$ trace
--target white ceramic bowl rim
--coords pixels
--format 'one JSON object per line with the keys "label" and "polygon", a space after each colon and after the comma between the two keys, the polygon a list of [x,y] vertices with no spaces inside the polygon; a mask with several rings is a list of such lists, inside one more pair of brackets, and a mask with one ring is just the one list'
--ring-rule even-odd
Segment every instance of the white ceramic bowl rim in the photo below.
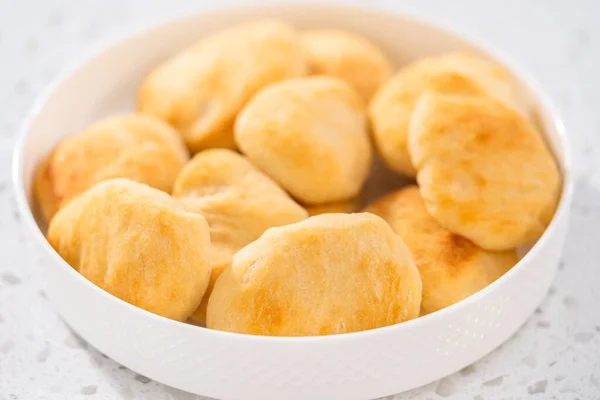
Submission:
{"label": "white ceramic bowl rim", "polygon": [[[555,221],[567,211],[573,191],[572,164],[572,154],[562,121],[556,108],[535,79],[512,59],[483,39],[474,37],[461,30],[441,22],[405,11],[374,10],[354,5],[348,5],[289,2],[289,6],[317,6],[321,9],[353,11],[370,14],[375,17],[391,13],[407,17],[423,25],[442,31],[472,44],[483,52],[492,55],[530,87],[537,96],[540,103],[549,113],[555,126],[562,155],[562,186],[561,199],[551,222],[542,236],[522,259],[510,270],[497,280],[478,292],[455,304],[433,313],[408,321],[393,325],[364,331],[324,336],[288,337],[265,336],[236,333],[213,330],[169,319],[134,306],[112,295],[90,282],[68,265],[49,244],[37,223],[28,202],[22,168],[24,153],[24,146],[29,133],[31,124],[53,91],[72,73],[118,43],[134,39],[150,29],[168,25],[194,16],[187,15],[169,18],[160,23],[137,29],[119,39],[102,44],[94,51],[83,56],[69,68],[62,71],[51,83],[38,98],[20,130],[13,154],[13,184],[18,208],[26,223],[40,245],[48,251],[56,262],[73,274],[92,290],[100,291],[112,301],[120,302],[134,312],[147,313],[150,317],[160,319],[162,323],[176,324],[183,329],[204,329],[207,333],[219,336],[226,335],[232,340],[274,341],[290,343],[320,341],[358,340],[371,335],[376,335],[385,330],[395,330],[410,329],[478,300],[519,270],[530,258],[534,258],[539,247],[548,240],[555,228]],[[238,10],[256,10],[260,8],[281,7],[281,4],[260,4],[256,5],[237,6]],[[228,11],[231,6],[221,6],[202,13],[217,15]]]}

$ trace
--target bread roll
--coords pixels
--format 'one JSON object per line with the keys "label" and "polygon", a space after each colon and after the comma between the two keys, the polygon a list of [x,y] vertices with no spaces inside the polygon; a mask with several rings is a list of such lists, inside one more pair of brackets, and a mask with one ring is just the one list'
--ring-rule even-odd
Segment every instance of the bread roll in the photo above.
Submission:
{"label": "bread roll", "polygon": [[161,120],[153,116],[139,113],[134,113],[106,118],[93,124],[82,132],[66,138],[57,145],[51,153],[38,167],[35,178],[34,187],[35,194],[45,219],[49,221],[55,213],[77,195],[99,182],[114,178],[128,178],[151,186],[169,193],[179,172],[189,157],[186,149],[177,132]]}
{"label": "bread roll", "polygon": [[187,211],[166,193],[127,179],[115,179],[100,183],[83,193],[59,211],[50,223],[47,236],[49,242],[63,259],[88,280],[113,295],[131,304],[164,317],[184,321],[196,310],[209,283],[210,271],[209,251],[210,247],[208,225],[202,216]]}
{"label": "bread roll", "polygon": [[281,336],[310,336],[336,334],[377,328],[402,322],[418,316],[421,299],[421,279],[408,250],[402,241],[381,218],[367,213],[353,214],[323,214],[292,225],[269,229],[257,240],[245,247],[236,254],[230,267],[226,269],[216,283],[207,309],[207,328],[258,335]]}
{"label": "bread roll", "polygon": [[343,81],[329,77],[311,77],[291,80],[271,85],[256,95],[240,113],[235,126],[235,139],[241,151],[255,164],[277,182],[294,197],[304,204],[311,205],[343,201],[357,196],[368,174],[371,163],[371,150],[367,130],[364,103],[357,93]]}
{"label": "bread roll", "polygon": [[561,179],[555,160],[540,135],[522,115],[498,101],[488,97],[472,98],[451,95],[427,94],[421,98],[415,109],[410,128],[409,139],[409,150],[414,165],[418,171],[417,178],[422,196],[429,212],[443,227],[472,241],[479,246],[488,250],[507,250],[533,242],[541,236],[552,217],[560,195]]}

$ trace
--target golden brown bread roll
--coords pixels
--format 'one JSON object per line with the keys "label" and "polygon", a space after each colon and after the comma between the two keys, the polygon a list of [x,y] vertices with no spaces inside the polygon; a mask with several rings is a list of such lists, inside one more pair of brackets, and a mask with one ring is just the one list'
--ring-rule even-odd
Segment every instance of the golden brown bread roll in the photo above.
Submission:
{"label": "golden brown bread roll", "polygon": [[139,113],[125,115],[107,118],[95,123],[77,135],[67,137],[57,145],[48,157],[39,165],[35,175],[34,192],[46,221],[50,220],[55,213],[77,195],[99,182],[114,178],[127,178],[144,183],[169,193],[177,175],[189,157],[186,149],[177,132],[160,119],[152,116]]}
{"label": "golden brown bread roll", "polygon": [[409,137],[409,150],[413,163],[418,171],[417,180],[428,211],[445,228],[469,239],[479,246],[489,250],[505,250],[527,244],[539,238],[550,221],[559,198],[561,179],[555,160],[541,137],[529,122],[516,111],[489,97],[470,98],[450,95],[428,94],[422,97],[415,109],[411,123]]}
{"label": "golden brown bread roll", "polygon": [[271,85],[256,95],[239,114],[235,127],[235,139],[240,149],[255,164],[301,202],[309,205],[343,201],[357,196],[368,174],[371,163],[371,151],[366,125],[364,103],[358,94],[344,82],[336,78],[326,77],[309,77],[290,80]]}
{"label": "golden brown bread roll", "polygon": [[194,152],[213,147],[235,147],[232,128],[236,115],[248,100],[260,89],[276,81],[305,75],[307,66],[298,37],[293,28],[282,22],[274,20],[262,20],[248,23],[217,32],[204,38],[194,45],[161,64],[148,75],[142,84],[138,97],[138,109],[156,115],[172,124],[181,132],[190,150]]}
{"label": "golden brown bread roll", "polygon": [[98,184],[77,197],[57,213],[50,223],[47,236],[48,240],[61,257],[88,280],[115,296],[133,305],[162,316],[181,321],[186,320],[198,306],[209,282],[210,272],[209,254],[210,244],[208,225],[202,216],[187,211],[166,193],[127,179],[112,179]]}
{"label": "golden brown bread roll", "polygon": [[409,156],[407,148],[408,127],[416,103],[424,92],[450,93],[468,95],[489,95],[501,100],[519,109],[523,108],[516,85],[505,69],[496,63],[466,52],[452,52],[433,57],[421,59],[402,68],[380,88],[369,105],[369,114],[376,148],[387,165],[397,172],[415,178],[416,173]]}
{"label": "golden brown bread roll", "polygon": [[240,250],[234,257],[232,265],[226,269],[216,283],[208,303],[207,327],[232,332],[276,336],[315,336],[360,331],[399,323],[418,316],[421,298],[421,280],[410,253],[402,241],[381,218],[367,213],[354,214],[323,214],[292,225],[269,229],[257,240]]}
{"label": "golden brown bread roll", "polygon": [[367,102],[379,87],[390,75],[392,71],[391,62],[378,46],[362,36],[346,31],[334,29],[316,29],[302,33],[301,39],[305,53],[307,57],[311,74],[334,76],[343,80],[353,87],[362,97]]}
{"label": "golden brown bread roll", "polygon": [[480,248],[470,241],[443,228],[429,215],[417,186],[412,185],[381,198],[366,209],[366,211],[378,215],[388,222],[392,228],[403,240],[411,252],[421,276],[423,287],[421,309],[421,315],[431,313],[451,305],[479,291],[508,271],[518,261],[515,249],[501,252],[491,252]]}
{"label": "golden brown bread roll", "polygon": [[245,157],[227,149],[213,149],[198,153],[183,169],[174,186],[173,194],[184,206],[187,210],[199,213],[205,217],[209,225],[212,249],[211,254],[212,271],[210,283],[202,302],[192,318],[195,322],[204,323],[206,316],[206,305],[215,282],[222,272],[231,262],[232,257],[244,246],[257,239],[267,228],[295,223],[308,217],[307,211],[297,204],[273,181],[253,166]]}

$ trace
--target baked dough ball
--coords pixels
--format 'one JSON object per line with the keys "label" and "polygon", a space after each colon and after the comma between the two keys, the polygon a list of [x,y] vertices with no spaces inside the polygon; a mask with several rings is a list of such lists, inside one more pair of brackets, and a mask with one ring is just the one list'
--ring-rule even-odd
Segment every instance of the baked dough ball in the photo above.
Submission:
{"label": "baked dough ball", "polygon": [[202,216],[187,211],[166,193],[127,179],[115,179],[100,183],[83,193],[58,212],[51,222],[48,231],[48,240],[61,257],[88,280],[113,295],[133,305],[162,316],[181,321],[186,320],[198,306],[209,282],[210,270],[209,256],[210,244],[208,225]]}
{"label": "baked dough ball", "polygon": [[351,85],[362,97],[367,102],[383,82],[388,79],[392,71],[392,63],[379,47],[365,38],[353,33],[334,29],[317,29],[305,32],[301,36],[302,44],[309,63],[310,73],[317,75],[326,75],[338,77]]}
{"label": "baked dough ball", "polygon": [[413,162],[418,171],[417,180],[428,211],[445,228],[469,239],[479,246],[489,250],[504,250],[527,244],[539,238],[552,218],[559,197],[561,178],[555,161],[543,140],[530,123],[514,110],[489,97],[472,98],[450,95],[426,94],[419,102],[415,109],[410,126],[409,147]]}
{"label": "baked dough ball", "polygon": [[257,94],[239,114],[235,127],[235,139],[240,149],[259,167],[302,203],[309,205],[343,201],[357,196],[368,174],[371,163],[371,153],[363,101],[357,93],[343,81],[329,77],[309,77],[291,80],[271,85]]}
{"label": "baked dough ball", "polygon": [[320,205],[306,206],[306,210],[310,216],[314,216],[322,214],[337,213],[354,213],[360,210],[364,205],[364,199],[360,195],[355,198],[340,202],[334,203],[329,203]]}
{"label": "baked dough ball", "polygon": [[294,29],[285,23],[273,20],[262,20],[241,25],[209,35],[184,51],[161,64],[146,77],[139,91],[138,109],[156,115],[172,124],[180,131],[192,153],[214,147],[234,147],[232,128],[236,115],[248,100],[260,89],[276,81],[305,75],[307,67],[299,39]]}
{"label": "baked dough ball", "polygon": [[409,156],[407,148],[408,127],[416,103],[423,93],[430,91],[441,93],[448,93],[468,95],[490,95],[516,107],[522,108],[515,83],[504,68],[493,62],[465,52],[453,52],[434,57],[421,59],[402,68],[390,79],[377,92],[369,106],[369,112],[374,140],[378,151],[388,166],[397,172],[415,178],[416,173]]}
{"label": "baked dough ball", "polygon": [[410,250],[421,276],[423,287],[421,309],[422,315],[434,312],[462,300],[484,288],[508,271],[518,261],[515,249],[501,252],[491,252],[480,248],[470,241],[443,228],[429,215],[417,187],[413,185],[383,197],[368,207],[366,211],[380,216],[387,221],[395,232],[399,235]]}
{"label": "baked dough ball", "polygon": [[265,230],[271,227],[295,223],[308,217],[307,211],[297,204],[275,183],[251,164],[245,157],[227,149],[211,149],[197,154],[183,169],[175,184],[173,195],[178,198],[187,210],[199,213],[205,217],[209,225],[212,249],[211,254],[212,270],[210,284],[200,306],[191,319],[202,324],[205,320],[207,302],[215,282],[222,272],[231,262],[232,257],[244,246],[259,238]]}
{"label": "baked dough ball", "polygon": [[360,331],[399,323],[418,316],[421,299],[421,279],[408,250],[402,241],[381,218],[367,213],[355,214],[323,214],[292,225],[269,229],[257,240],[242,249],[234,257],[231,267],[227,268],[216,283],[208,304],[207,327],[232,332],[276,336],[315,336]]}
{"label": "baked dough ball", "polygon": [[95,123],[79,134],[65,138],[38,167],[35,178],[34,187],[35,194],[45,219],[49,221],[55,213],[77,195],[101,181],[120,177],[127,178],[144,183],[169,193],[177,175],[189,157],[186,149],[177,132],[160,119],[139,113],[125,115],[107,118]]}

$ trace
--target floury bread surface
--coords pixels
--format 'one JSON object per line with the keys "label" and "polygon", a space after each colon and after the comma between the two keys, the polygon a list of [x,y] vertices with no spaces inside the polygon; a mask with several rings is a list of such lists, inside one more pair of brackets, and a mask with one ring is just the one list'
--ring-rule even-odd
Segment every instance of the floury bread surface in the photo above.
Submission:
{"label": "floury bread surface", "polygon": [[427,92],[460,94],[466,96],[489,95],[519,110],[524,109],[516,84],[502,66],[478,56],[464,52],[453,52],[418,60],[401,68],[378,91],[369,105],[369,113],[374,141],[379,153],[388,166],[397,172],[412,177],[416,177],[416,171],[409,156],[407,146],[409,125],[412,117],[415,105],[422,95]]}
{"label": "floury bread surface", "polygon": [[297,204],[278,185],[252,165],[245,157],[227,149],[211,149],[199,153],[184,167],[175,184],[173,195],[183,204],[186,209],[204,215],[209,225],[211,240],[211,257],[212,271],[209,287],[200,306],[191,318],[198,323],[205,323],[207,302],[215,282],[225,268],[230,265],[232,257],[243,247],[255,240],[268,228],[298,222],[308,217],[307,211]]}
{"label": "floury bread surface", "polygon": [[83,193],[59,211],[51,221],[47,235],[48,240],[61,257],[83,276],[109,293],[131,304],[164,317],[184,321],[196,310],[208,285],[210,276],[210,242],[208,226],[203,216],[185,210],[178,202],[165,193],[145,185],[126,179],[115,179],[100,183]]}
{"label": "floury bread surface", "polygon": [[430,93],[423,96],[416,107],[411,122],[409,137],[409,150],[413,163],[417,170],[417,182],[429,213],[445,228],[469,239],[479,246],[489,250],[505,250],[532,243],[540,237],[551,220],[560,196],[561,178],[556,162],[540,135],[522,115],[499,101],[488,97],[470,97],[435,94]]}
{"label": "floury bread surface", "polygon": [[356,197],[359,193],[370,170],[372,153],[368,136],[364,102],[350,86],[338,78],[326,77],[310,77],[290,80],[274,84],[259,92],[239,114],[235,127],[235,139],[241,151],[256,165],[276,181],[294,197],[304,204],[311,205],[343,201]]}
{"label": "floury bread surface", "polygon": [[371,213],[352,214],[322,214],[298,223],[268,230],[258,239],[237,253],[231,266],[226,269],[216,283],[209,301],[207,313],[207,327],[226,331],[271,336],[309,336],[335,334],[373,329],[402,322],[418,317],[421,300],[421,280],[408,249],[385,221]]}

